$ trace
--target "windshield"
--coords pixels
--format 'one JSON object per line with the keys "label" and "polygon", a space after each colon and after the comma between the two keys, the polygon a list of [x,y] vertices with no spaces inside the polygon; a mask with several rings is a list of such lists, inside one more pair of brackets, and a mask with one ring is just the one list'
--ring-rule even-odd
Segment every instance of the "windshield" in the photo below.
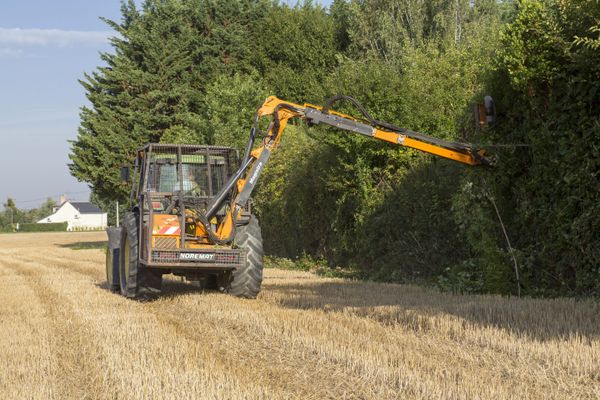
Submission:
{"label": "windshield", "polygon": [[227,167],[224,157],[220,156],[208,156],[210,163],[206,162],[207,157],[203,156],[194,156],[194,160],[187,160],[186,156],[182,156],[181,174],[178,173],[178,168],[175,155],[157,155],[153,159],[149,167],[148,186],[148,191],[165,192],[180,192],[182,189],[185,195],[205,197],[215,195],[221,188],[227,179]]}

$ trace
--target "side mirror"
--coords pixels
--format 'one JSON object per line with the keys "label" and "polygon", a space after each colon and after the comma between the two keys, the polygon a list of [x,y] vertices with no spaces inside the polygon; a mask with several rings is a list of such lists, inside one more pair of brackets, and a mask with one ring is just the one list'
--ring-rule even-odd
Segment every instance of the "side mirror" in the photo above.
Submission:
{"label": "side mirror", "polygon": [[120,174],[121,177],[121,181],[125,182],[129,182],[130,178],[130,168],[127,166],[123,166],[125,167],[121,167]]}

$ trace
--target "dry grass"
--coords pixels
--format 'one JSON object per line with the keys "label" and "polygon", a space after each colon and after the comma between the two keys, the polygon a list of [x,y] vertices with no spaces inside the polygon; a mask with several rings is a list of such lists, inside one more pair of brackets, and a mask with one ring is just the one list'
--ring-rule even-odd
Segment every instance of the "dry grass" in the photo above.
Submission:
{"label": "dry grass", "polygon": [[[521,300],[488,296],[466,297],[441,294],[418,287],[326,279],[295,271],[267,270],[263,291],[256,301],[246,301],[215,293],[205,293],[174,280],[165,284],[165,297],[151,303],[135,303],[108,292],[104,286],[104,256],[93,244],[105,239],[104,233],[0,235],[0,399],[258,399],[262,398],[291,399],[400,399],[599,399],[600,393],[600,308],[597,303],[566,300]],[[90,250],[72,250],[74,242],[85,244]]]}

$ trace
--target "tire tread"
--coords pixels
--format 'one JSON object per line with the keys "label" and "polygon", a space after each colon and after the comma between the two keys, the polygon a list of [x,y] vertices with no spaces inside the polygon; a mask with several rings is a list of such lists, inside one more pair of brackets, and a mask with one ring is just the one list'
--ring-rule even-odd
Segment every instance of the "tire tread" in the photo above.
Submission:
{"label": "tire tread", "polygon": [[252,299],[256,297],[260,291],[263,278],[263,250],[261,230],[257,219],[252,215],[248,224],[238,227],[234,241],[236,247],[246,250],[246,261],[244,266],[232,272],[232,279],[229,289],[229,293],[237,297],[247,298]]}

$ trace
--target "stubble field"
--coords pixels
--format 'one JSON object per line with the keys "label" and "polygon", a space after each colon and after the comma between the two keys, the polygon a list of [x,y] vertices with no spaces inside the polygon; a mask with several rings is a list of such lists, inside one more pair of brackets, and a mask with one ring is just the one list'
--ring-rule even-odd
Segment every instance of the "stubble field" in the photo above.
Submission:
{"label": "stubble field", "polygon": [[[106,237],[104,232],[0,235],[0,399],[461,399],[600,399],[600,306],[592,301],[511,299],[489,296],[455,296],[413,286],[325,279],[308,273],[267,269],[263,289],[257,300],[243,300],[213,292],[204,292],[174,279],[164,285],[164,296],[158,301],[143,303],[127,300],[106,290],[104,283],[104,254],[97,248]],[[78,250],[88,244],[92,249]]]}

